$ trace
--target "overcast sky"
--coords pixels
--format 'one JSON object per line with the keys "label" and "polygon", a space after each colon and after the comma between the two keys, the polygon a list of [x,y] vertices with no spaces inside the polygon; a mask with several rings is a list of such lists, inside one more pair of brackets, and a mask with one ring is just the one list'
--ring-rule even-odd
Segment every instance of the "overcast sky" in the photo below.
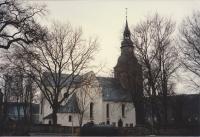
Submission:
{"label": "overcast sky", "polygon": [[94,36],[98,37],[100,45],[100,50],[98,54],[95,59],[97,63],[106,64],[103,73],[104,75],[108,75],[104,72],[110,72],[116,64],[118,57],[120,54],[120,47],[122,35],[125,23],[125,8],[128,8],[128,23],[131,28],[139,22],[143,20],[146,16],[154,14],[156,12],[163,16],[172,18],[176,22],[177,28],[183,18],[191,14],[195,10],[200,9],[200,0],[100,0],[52,0],[45,0],[37,1],[32,0],[33,3],[46,4],[49,11],[49,15],[41,21],[45,24],[48,24],[52,20],[57,20],[63,23],[69,22],[75,27],[81,26],[85,35],[88,36]]}

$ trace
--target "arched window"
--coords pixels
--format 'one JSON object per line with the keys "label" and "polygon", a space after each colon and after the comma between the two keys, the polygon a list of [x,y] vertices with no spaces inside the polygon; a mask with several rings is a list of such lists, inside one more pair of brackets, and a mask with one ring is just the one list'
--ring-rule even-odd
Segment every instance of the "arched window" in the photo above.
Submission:
{"label": "arched window", "polygon": [[106,117],[109,118],[109,104],[106,104]]}
{"label": "arched window", "polygon": [[125,104],[122,104],[122,117],[125,117]]}
{"label": "arched window", "polygon": [[110,121],[108,119],[106,123],[108,126],[110,123]]}
{"label": "arched window", "polygon": [[91,119],[95,118],[93,116],[93,111],[94,103],[91,102],[90,105],[90,119]]}
{"label": "arched window", "polygon": [[69,115],[69,120],[67,121],[71,122],[72,121],[72,117],[73,116]]}

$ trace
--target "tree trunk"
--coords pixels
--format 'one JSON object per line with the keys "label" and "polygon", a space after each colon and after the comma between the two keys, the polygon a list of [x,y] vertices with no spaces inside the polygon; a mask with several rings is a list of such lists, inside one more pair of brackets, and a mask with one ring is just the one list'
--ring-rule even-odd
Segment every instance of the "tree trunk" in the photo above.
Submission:
{"label": "tree trunk", "polygon": [[[32,112],[33,114],[32,110],[33,110],[32,106],[32,102],[29,102],[29,120],[32,125],[33,119],[32,115],[33,116]],[[36,117],[35,116],[35,118],[36,118]]]}
{"label": "tree trunk", "polygon": [[53,124],[53,125],[57,125],[57,108],[53,108],[52,116]]}
{"label": "tree trunk", "polygon": [[155,103],[154,96],[152,96],[151,99],[151,112],[152,126],[152,134],[155,134]]}
{"label": "tree trunk", "polygon": [[7,99],[3,104],[3,119],[6,119],[8,116],[8,104]]}
{"label": "tree trunk", "polygon": [[142,101],[135,103],[136,118],[136,126],[143,126],[144,124],[144,103],[143,105]]}
{"label": "tree trunk", "polygon": [[164,106],[164,125],[166,126],[168,123],[168,117],[167,119],[168,116],[167,111],[168,113],[167,106],[167,96],[164,96],[164,100],[163,98],[164,104],[163,102]]}
{"label": "tree trunk", "polygon": [[82,127],[83,119],[83,114],[80,114],[79,121],[79,127],[81,128]]}
{"label": "tree trunk", "polygon": [[163,77],[162,84],[163,82],[162,86],[163,94],[163,98],[164,112],[164,125],[165,127],[168,123],[168,118],[167,120],[168,115],[167,117],[167,110],[168,112],[167,107],[167,99],[168,91],[167,84],[167,80],[165,75],[165,71],[162,73],[164,74]]}

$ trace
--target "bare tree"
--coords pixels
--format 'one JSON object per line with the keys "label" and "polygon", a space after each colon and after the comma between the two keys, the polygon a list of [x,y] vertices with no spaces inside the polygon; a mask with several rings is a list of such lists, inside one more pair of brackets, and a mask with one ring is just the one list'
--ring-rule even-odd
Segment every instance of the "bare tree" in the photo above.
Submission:
{"label": "bare tree", "polygon": [[[184,68],[185,68],[194,74],[198,77],[200,77],[200,12],[198,11],[194,11],[196,12],[193,12],[192,16],[189,16],[184,19],[181,26],[179,31],[180,33],[179,39],[180,41],[179,45],[181,53],[181,61]],[[199,88],[200,86],[198,82],[197,83],[194,79],[192,80],[191,80],[195,86]]]}
{"label": "bare tree", "polygon": [[[3,87],[4,91],[3,90],[4,102],[4,115],[6,118],[7,114],[7,106],[9,102],[13,102],[17,103],[18,120],[19,119],[21,119],[20,115],[23,113],[23,117],[26,122],[31,121],[31,114],[32,116],[31,109],[32,109],[31,105],[35,96],[36,93],[34,87],[34,83],[30,82],[30,78],[26,77],[28,76],[20,70],[22,69],[15,68],[8,65],[4,64],[6,68],[3,68],[1,72],[3,75],[1,78],[2,82],[3,81],[1,86]],[[22,111],[23,109],[23,112],[19,112]],[[7,71],[2,71],[5,70]]]}
{"label": "bare tree", "polygon": [[[12,63],[21,68],[25,72],[30,75],[41,91],[43,95],[50,105],[52,109],[53,124],[57,124],[57,113],[61,103],[65,100],[67,100],[70,95],[74,93],[79,84],[77,84],[79,77],[88,67],[88,65],[93,58],[93,56],[97,48],[97,39],[91,39],[87,41],[83,38],[81,29],[74,29],[69,25],[54,24],[51,31],[47,35],[46,39],[33,44],[33,47],[26,45],[21,46],[17,52],[15,52],[10,60]],[[19,61],[17,64],[15,60]],[[60,93],[64,92],[63,95]]]}
{"label": "bare tree", "polygon": [[35,16],[44,14],[45,10],[45,6],[34,6],[22,4],[26,1],[12,0],[1,0],[0,3],[0,48],[6,49],[10,48],[11,45],[16,44],[18,43],[16,42],[23,42],[27,44],[29,44],[37,41],[41,39],[42,39],[45,34],[40,27],[34,18]]}
{"label": "bare tree", "polygon": [[[156,13],[153,17],[149,17],[146,21],[141,22],[140,24],[136,26],[132,32],[133,34],[133,42],[136,48],[136,53],[141,64],[143,69],[144,87],[147,97],[148,95],[151,99],[152,105],[152,115],[156,114],[155,109],[155,104],[155,97],[158,95],[162,95],[164,98],[164,104],[165,108],[164,112],[165,116],[165,120],[167,117],[167,102],[166,104],[167,98],[166,100],[167,95],[171,94],[172,88],[172,80],[174,72],[178,69],[179,65],[176,62],[177,57],[178,55],[174,46],[173,42],[172,35],[175,29],[175,24],[169,19],[161,17],[157,14]],[[153,115],[152,119],[154,119]]]}
{"label": "bare tree", "polygon": [[94,104],[96,101],[94,101],[100,97],[99,91],[98,93],[99,88],[100,88],[94,73],[93,72],[89,72],[84,75],[84,81],[82,82],[80,87],[76,93],[77,102],[79,107],[78,117],[79,121],[79,126],[81,127],[83,123],[83,119],[86,112],[87,111],[88,111],[90,106],[91,100]]}

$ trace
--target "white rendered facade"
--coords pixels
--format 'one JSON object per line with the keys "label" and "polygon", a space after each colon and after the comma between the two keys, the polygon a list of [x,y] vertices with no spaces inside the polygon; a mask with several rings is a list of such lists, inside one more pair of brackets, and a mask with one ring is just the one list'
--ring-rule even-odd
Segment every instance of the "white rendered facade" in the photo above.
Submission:
{"label": "white rendered facade", "polygon": [[[118,126],[118,123],[120,119],[122,120],[123,124],[123,126],[135,126],[135,109],[133,103],[130,101],[125,101],[117,100],[117,98],[113,101],[112,99],[106,98],[105,97],[103,89],[101,86],[100,82],[95,76],[93,72],[90,72],[93,78],[93,82],[92,86],[79,88],[75,93],[78,104],[79,109],[84,110],[83,116],[82,125],[88,122],[92,121],[96,124],[107,124],[115,126]],[[81,116],[79,112],[64,112],[60,113],[57,113],[57,124],[59,124],[65,126],[79,126],[80,120],[80,116]],[[52,110],[47,100],[43,99],[41,103],[41,121],[43,124],[47,124],[52,123],[52,119],[48,118],[45,119],[43,118],[52,113]],[[93,109],[92,111],[89,104],[93,103]],[[124,109],[122,111],[122,107],[123,105]],[[109,91],[111,92],[115,92],[114,89],[113,91]],[[63,106],[65,103],[67,102],[63,102]],[[93,116],[91,118],[91,112]],[[64,93],[65,89],[63,89]]]}

